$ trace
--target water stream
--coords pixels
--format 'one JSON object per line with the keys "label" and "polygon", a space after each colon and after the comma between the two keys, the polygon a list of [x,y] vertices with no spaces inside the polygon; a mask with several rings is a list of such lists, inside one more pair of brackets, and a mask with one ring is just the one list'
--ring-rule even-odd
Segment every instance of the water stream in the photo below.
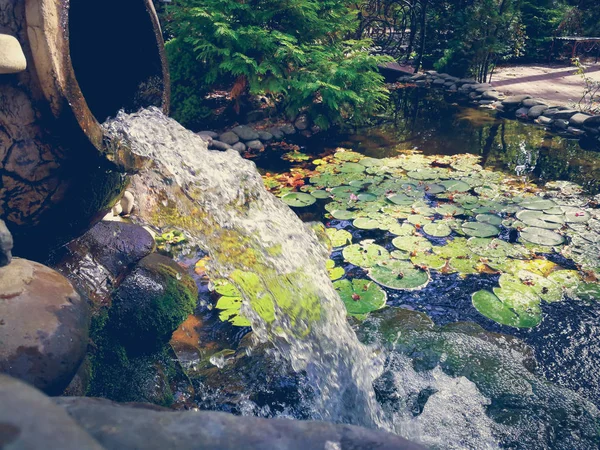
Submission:
{"label": "water stream", "polygon": [[212,279],[228,278],[244,295],[243,311],[250,320],[255,334],[262,340],[272,342],[295,370],[306,372],[306,395],[311,397],[312,418],[375,427],[386,427],[372,387],[374,380],[380,375],[380,367],[371,349],[361,344],[347,322],[345,309],[330,281],[325,266],[329,251],[318,241],[314,232],[278,199],[266,191],[253,162],[242,159],[236,151],[223,152],[209,151],[203,140],[153,107],[134,114],[122,113],[104,125],[112,145],[126,145],[136,155],[148,159],[148,168],[134,177],[133,183],[143,218],[150,224],[159,228],[175,227],[184,231],[211,256],[208,271]]}

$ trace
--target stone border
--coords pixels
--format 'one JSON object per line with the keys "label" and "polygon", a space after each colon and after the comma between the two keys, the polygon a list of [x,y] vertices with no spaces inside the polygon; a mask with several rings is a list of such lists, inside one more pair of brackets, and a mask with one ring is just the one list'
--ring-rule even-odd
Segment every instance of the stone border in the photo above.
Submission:
{"label": "stone border", "polygon": [[308,137],[319,132],[319,127],[314,125],[311,127],[309,118],[304,114],[297,117],[293,123],[287,123],[281,126],[274,126],[264,130],[256,129],[249,125],[240,125],[220,133],[213,131],[201,131],[196,134],[202,137],[208,144],[208,149],[224,151],[233,149],[241,153],[248,151],[262,151],[269,142],[282,141],[285,137],[299,133]]}
{"label": "stone border", "polygon": [[417,87],[442,89],[461,98],[479,106],[495,110],[507,117],[536,123],[556,132],[565,133],[574,137],[588,137],[594,140],[597,146],[600,147],[600,115],[591,115],[563,106],[552,106],[546,100],[526,95],[507,96],[503,93],[498,91],[489,83],[479,83],[471,78],[458,78],[447,74],[434,71],[427,72],[398,78],[397,82],[408,83],[414,83]]}

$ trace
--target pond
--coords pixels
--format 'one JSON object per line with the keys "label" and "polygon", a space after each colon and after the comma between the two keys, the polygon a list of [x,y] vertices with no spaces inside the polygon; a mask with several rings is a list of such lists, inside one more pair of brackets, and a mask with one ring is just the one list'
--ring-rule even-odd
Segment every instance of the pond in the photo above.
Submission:
{"label": "pond", "polygon": [[[389,415],[400,415],[395,429],[435,447],[452,448],[543,448],[587,448],[598,443],[596,406],[600,406],[600,284],[600,212],[596,195],[600,192],[600,155],[579,141],[547,133],[543,128],[497,117],[490,110],[465,108],[438,94],[413,88],[395,91],[389,111],[373,126],[352,132],[315,137],[269,148],[255,160],[268,189],[285,201],[298,215],[331,241],[330,277],[348,309],[349,320],[363,342],[387,348],[385,368],[376,385],[377,398]],[[266,416],[310,417],[306,401],[297,394],[301,376],[293,373],[266,347],[250,350],[247,322],[239,310],[239,292],[225,281],[207,280],[201,265],[188,256],[187,262],[201,287],[205,304],[188,323],[188,329],[202,330],[199,340],[206,345],[199,354],[189,355],[188,369],[197,375],[198,406]],[[441,394],[456,395],[457,412],[441,418],[433,412]],[[527,396],[519,387],[525,379]]]}

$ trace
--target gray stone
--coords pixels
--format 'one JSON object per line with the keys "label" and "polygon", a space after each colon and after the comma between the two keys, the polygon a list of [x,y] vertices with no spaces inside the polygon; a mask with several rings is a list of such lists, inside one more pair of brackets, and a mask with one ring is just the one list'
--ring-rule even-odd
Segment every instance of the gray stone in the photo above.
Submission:
{"label": "gray stone", "polygon": [[208,135],[204,134],[197,134],[201,139],[208,143],[209,147],[212,144],[213,138]]}
{"label": "gray stone", "polygon": [[13,36],[5,34],[0,34],[0,74],[10,74],[22,72],[27,69],[27,62],[21,46],[18,40]]}
{"label": "gray stone", "polygon": [[433,70],[427,70],[429,71],[425,71],[425,74],[433,76],[437,76],[439,75],[437,71]]}
{"label": "gray stone", "polygon": [[231,131],[238,135],[241,140],[245,141],[254,140],[259,138],[259,136],[257,132],[252,128],[246,125],[241,125],[232,129]]}
{"label": "gray stone", "polygon": [[596,136],[600,135],[600,128],[596,128],[588,127],[584,125],[584,127],[583,127],[587,134],[588,134],[591,136]]}
{"label": "gray stone", "polygon": [[468,97],[473,100],[477,99],[481,97],[476,91],[473,91],[469,93]]}
{"label": "gray stone", "polygon": [[532,97],[528,95],[513,95],[515,96],[510,96],[505,98],[502,102],[505,107],[516,107],[521,104],[524,100],[529,99]]}
{"label": "gray stone", "polygon": [[282,139],[285,135],[285,133],[278,127],[271,127],[273,128],[269,128],[267,131],[273,135],[273,138],[278,140]]}
{"label": "gray stone", "polygon": [[568,121],[571,117],[578,113],[578,111],[573,109],[567,109],[565,110],[560,110],[556,112],[553,116],[554,119],[563,119]]}
{"label": "gray stone", "polygon": [[204,136],[208,136],[213,139],[218,139],[219,135],[219,134],[213,131],[208,130],[204,130],[197,133],[197,135]]}
{"label": "gray stone", "polygon": [[235,133],[231,131],[224,133],[220,135],[218,140],[225,143],[226,144],[231,145],[235,144],[240,141],[240,137]]}
{"label": "gray stone", "polygon": [[282,126],[281,125],[280,130],[286,135],[292,135],[296,133],[296,128],[291,124],[286,124]]}
{"label": "gray stone", "polygon": [[574,127],[569,126],[567,129],[567,132],[573,135],[577,136],[581,136],[585,135],[585,131],[581,129]]}
{"label": "gray stone", "polygon": [[519,119],[527,119],[528,117],[528,113],[530,108],[522,107],[524,108],[520,108],[515,112],[515,116]]}
{"label": "gray stone", "polygon": [[496,100],[500,100],[503,96],[503,94],[495,90],[488,90],[484,92],[483,92],[482,96],[484,99],[498,101]]}
{"label": "gray stone", "polygon": [[265,131],[259,130],[258,132],[259,138],[261,141],[266,142],[271,140],[274,138],[273,134],[267,131]]}
{"label": "gray stone", "polygon": [[490,105],[494,103],[494,100],[486,99],[488,100],[484,99],[483,100],[479,100],[478,104],[479,103],[481,105],[486,106]]}
{"label": "gray stone", "polygon": [[298,131],[303,131],[309,128],[309,118],[305,115],[300,115],[296,120],[294,124],[294,125]]}
{"label": "gray stone", "polygon": [[422,447],[390,433],[347,425],[341,425],[324,422],[300,421],[285,419],[265,419],[253,417],[240,417],[225,413],[206,411],[173,411],[162,408],[138,404],[121,405],[103,399],[62,397],[53,400],[60,406],[92,436],[108,450],[139,449],[155,450],[176,448],[183,450],[201,449],[206,450],[262,450],[266,449],[289,450],[351,450],[356,449],[399,450],[416,450]]}
{"label": "gray stone", "polygon": [[505,107],[501,103],[499,104],[495,104],[495,107],[496,111],[501,112],[501,113],[505,111]]}
{"label": "gray stone", "polygon": [[11,234],[5,224],[3,220],[0,219],[0,267],[3,267],[7,265],[11,262],[12,254],[11,252],[13,247],[13,239]]}
{"label": "gray stone", "polygon": [[541,116],[537,118],[537,123],[538,123],[545,126],[549,126],[553,124],[554,120],[548,117],[545,116]]}
{"label": "gray stone", "polygon": [[125,191],[122,198],[121,197],[120,203],[122,210],[122,215],[126,216],[131,214],[135,205],[135,199],[133,195],[134,194],[129,191]]}
{"label": "gray stone", "polygon": [[585,120],[584,125],[588,127],[600,127],[600,115],[594,115],[596,116],[591,116],[587,119]]}
{"label": "gray stone", "polygon": [[416,74],[411,77],[410,76],[410,80],[414,82],[417,81],[424,80],[428,77],[424,74]]}
{"label": "gray stone", "polygon": [[6,450],[37,449],[85,450],[103,450],[102,446],[76,423],[63,408],[39,391],[16,379],[0,374],[0,447]]}
{"label": "gray stone", "polygon": [[0,372],[21,379],[50,394],[55,395],[62,393],[73,377],[80,365],[85,355],[88,343],[90,312],[87,302],[80,297],[67,279],[57,272],[36,262],[15,258],[9,265],[0,269],[0,317],[2,321],[0,327]]}
{"label": "gray stone", "polygon": [[211,147],[216,150],[223,151],[224,151],[228,150],[232,148],[232,146],[223,142],[217,140],[213,140],[212,143]]}
{"label": "gray stone", "polygon": [[447,81],[444,83],[444,87],[449,88],[452,86],[455,86],[455,83],[452,81]]}
{"label": "gray stone", "polygon": [[418,80],[414,82],[417,87],[424,87],[428,86],[428,81],[426,80]]}
{"label": "gray stone", "polygon": [[249,123],[254,123],[260,121],[264,119],[268,116],[268,109],[258,109],[249,112],[246,114],[245,121]]}
{"label": "gray stone", "polygon": [[548,108],[544,113],[545,116],[553,119],[557,112],[558,112],[561,110],[557,107],[550,107],[552,108]]}
{"label": "gray stone", "polygon": [[572,116],[569,120],[570,124],[576,127],[580,127],[583,126],[587,119],[589,119],[591,116],[587,114],[581,113],[577,113]]}
{"label": "gray stone", "polygon": [[441,78],[438,78],[434,79],[432,84],[435,86],[441,86],[445,84],[445,79]]}
{"label": "gray stone", "polygon": [[457,92],[458,90],[458,86],[455,84],[453,84],[447,89],[451,92]]}
{"label": "gray stone", "polygon": [[476,84],[476,80],[472,78],[462,78],[458,80],[459,85],[460,84],[465,85],[465,84],[470,85]]}
{"label": "gray stone", "polygon": [[541,105],[548,106],[546,102],[542,99],[534,98],[531,98],[523,100],[522,105],[526,107],[531,107]]}
{"label": "gray stone", "polygon": [[486,83],[483,83],[476,85],[475,90],[480,94],[482,94],[487,91],[492,89],[492,87],[490,84]]}
{"label": "gray stone", "polygon": [[241,153],[245,152],[247,149],[247,145],[241,142],[237,142],[239,143],[234,144],[232,148],[237,151]]}
{"label": "gray stone", "polygon": [[532,120],[536,119],[542,115],[548,108],[547,106],[543,105],[535,105],[537,106],[533,106],[529,109],[528,116]]}
{"label": "gray stone", "polygon": [[264,148],[264,144],[259,140],[254,140],[246,142],[246,144],[249,150],[260,151],[262,151]]}
{"label": "gray stone", "polygon": [[562,130],[566,130],[569,126],[569,124],[568,120],[564,119],[554,119],[553,126],[554,128]]}

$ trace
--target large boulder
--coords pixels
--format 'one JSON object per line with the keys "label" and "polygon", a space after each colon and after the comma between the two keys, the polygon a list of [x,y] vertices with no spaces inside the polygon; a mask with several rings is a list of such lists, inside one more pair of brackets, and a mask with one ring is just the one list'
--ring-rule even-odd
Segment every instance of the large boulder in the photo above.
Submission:
{"label": "large boulder", "polygon": [[147,449],[166,449],[175,448],[185,450],[199,449],[208,450],[261,450],[266,449],[289,450],[351,450],[366,449],[389,450],[415,450],[424,448],[400,437],[386,432],[352,426],[322,422],[281,419],[264,419],[252,417],[240,417],[225,413],[205,411],[184,411],[178,412],[142,405],[120,405],[101,398],[55,398],[56,404],[60,406],[92,436],[108,450]]}
{"label": "large boulder", "polygon": [[157,350],[168,342],[172,334],[178,327],[193,311],[196,305],[198,292],[195,282],[181,267],[170,258],[154,253],[142,259],[134,270],[123,281],[113,295],[112,307],[109,314],[109,325],[121,343],[130,351],[145,353]]}
{"label": "large boulder", "polygon": [[600,127],[600,115],[596,115],[590,117],[585,120],[584,125],[587,127],[595,128],[596,127]]}
{"label": "large boulder", "polygon": [[0,218],[0,267],[3,267],[9,264],[12,258],[13,239],[11,234],[3,221]]}
{"label": "large boulder", "polygon": [[58,406],[49,398],[42,393],[22,382],[13,378],[0,374],[0,448],[7,450],[37,449],[86,450],[103,450],[102,446],[76,423],[62,407]]}
{"label": "large boulder", "polygon": [[82,300],[68,280],[56,271],[35,262],[22,259],[14,259],[11,264],[0,269],[0,316],[2,320],[0,328],[0,371],[23,380],[52,395],[60,394],[69,383],[80,365],[85,355],[88,343],[90,312],[87,302]]}

